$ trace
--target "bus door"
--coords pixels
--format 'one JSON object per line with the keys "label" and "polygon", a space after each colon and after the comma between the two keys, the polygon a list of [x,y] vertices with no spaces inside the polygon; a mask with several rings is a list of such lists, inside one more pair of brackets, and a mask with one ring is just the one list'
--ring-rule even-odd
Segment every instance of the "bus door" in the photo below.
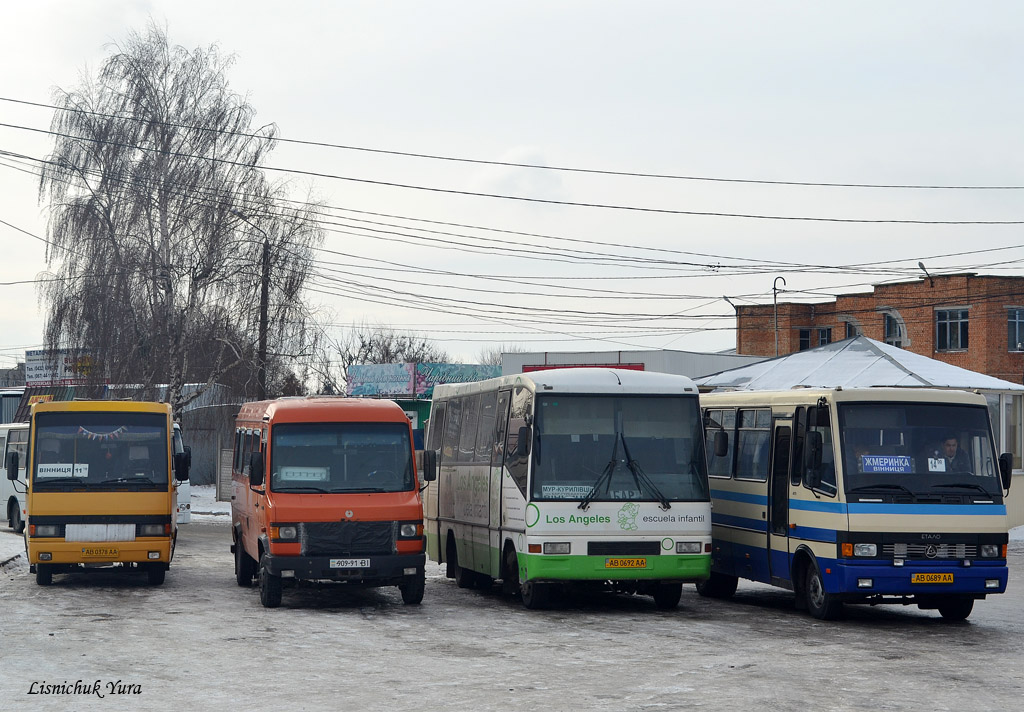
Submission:
{"label": "bus door", "polygon": [[790,418],[776,418],[773,422],[772,462],[769,485],[768,532],[768,564],[772,583],[778,585],[779,580],[789,580],[790,575],[789,556],[789,487],[793,424]]}
{"label": "bus door", "polygon": [[502,544],[501,538],[502,518],[502,480],[504,449],[507,431],[510,395],[510,390],[506,389],[498,392],[495,410],[495,422],[494,437],[491,445],[489,503],[489,519],[488,523],[491,559],[490,566],[490,575],[498,579],[500,572],[500,559]]}

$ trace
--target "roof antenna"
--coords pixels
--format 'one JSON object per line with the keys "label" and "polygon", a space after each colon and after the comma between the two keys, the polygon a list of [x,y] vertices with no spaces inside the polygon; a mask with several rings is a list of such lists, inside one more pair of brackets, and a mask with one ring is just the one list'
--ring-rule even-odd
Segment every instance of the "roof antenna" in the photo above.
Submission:
{"label": "roof antenna", "polygon": [[928,278],[930,283],[930,287],[933,288],[934,286],[934,280],[931,275],[927,271],[922,261],[919,261],[918,264],[919,267],[924,273]]}

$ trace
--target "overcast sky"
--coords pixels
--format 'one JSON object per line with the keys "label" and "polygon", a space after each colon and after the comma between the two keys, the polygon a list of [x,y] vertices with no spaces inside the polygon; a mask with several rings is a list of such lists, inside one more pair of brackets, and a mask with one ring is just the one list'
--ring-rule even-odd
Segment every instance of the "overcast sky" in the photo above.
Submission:
{"label": "overcast sky", "polygon": [[[275,123],[284,138],[410,153],[658,175],[815,183],[1024,187],[1024,4],[1017,2],[631,2],[401,3],[379,2],[40,1],[0,4],[0,98],[50,104],[53,88],[75,89],[132,30],[142,30],[150,17],[167,26],[171,42],[190,48],[216,43],[238,58],[229,76],[232,89],[248,97],[260,123]],[[932,273],[968,270],[989,274],[1020,274],[1024,225],[944,225],[765,219],[769,217],[808,217],[866,221],[1023,221],[1024,191],[824,187],[617,176],[411,158],[364,151],[280,144],[268,164],[277,168],[429,188],[611,207],[588,207],[446,193],[276,172],[302,200],[311,193],[336,210],[309,299],[331,334],[357,322],[381,323],[435,337],[454,359],[472,363],[483,347],[516,343],[533,350],[726,349],[734,346],[732,303],[771,302],[774,278],[786,279],[780,301],[862,290],[877,282],[917,278],[920,259]],[[44,243],[0,223],[0,365],[8,366],[42,340],[44,313],[33,284],[47,269]],[[0,221],[45,238],[47,221],[31,166],[0,157]],[[50,147],[47,135],[0,125],[0,150],[43,158]],[[51,111],[0,100],[0,123],[46,130]],[[588,262],[564,254],[564,249],[587,250]],[[761,217],[729,217],[681,213],[723,213]],[[394,305],[408,296],[419,309]],[[439,269],[473,277],[430,274]]]}

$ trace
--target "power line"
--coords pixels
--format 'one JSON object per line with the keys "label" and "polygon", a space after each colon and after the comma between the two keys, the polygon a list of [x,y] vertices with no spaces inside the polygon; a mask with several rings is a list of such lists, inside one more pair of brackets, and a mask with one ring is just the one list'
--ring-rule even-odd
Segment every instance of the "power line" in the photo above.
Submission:
{"label": "power line", "polygon": [[[861,224],[917,225],[1024,225],[1024,220],[937,220],[842,218],[811,216],[796,216],[685,210],[575,201],[568,201],[472,191],[376,180],[328,173],[263,165],[258,167],[262,170],[376,186],[471,197],[478,197],[536,204],[552,205],[655,214],[761,220]],[[203,160],[220,164],[253,169],[252,164],[231,160],[156,149],[151,147],[68,134],[60,132],[0,122],[0,126],[70,139],[126,148],[182,158]]]}
{"label": "power line", "polygon": [[788,186],[933,190],[1022,190],[1024,186],[1012,185],[951,185],[929,184],[886,184],[843,182],[824,182],[715,177],[585,168],[469,158],[417,152],[411,152],[310,140],[284,138],[279,136],[271,138],[266,135],[138,118],[133,116],[106,113],[77,108],[40,103],[0,96],[0,101],[95,116],[201,131],[317,147],[450,162],[598,175],[703,182]]}

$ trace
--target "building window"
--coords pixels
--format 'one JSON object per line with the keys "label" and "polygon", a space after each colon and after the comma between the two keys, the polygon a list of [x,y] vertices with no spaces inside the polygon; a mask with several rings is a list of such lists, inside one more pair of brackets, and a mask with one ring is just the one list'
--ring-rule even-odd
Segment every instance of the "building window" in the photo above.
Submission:
{"label": "building window", "polygon": [[860,331],[858,325],[855,323],[849,321],[845,323],[845,338],[852,338],[860,335]]}
{"label": "building window", "polygon": [[818,336],[818,345],[821,346],[829,344],[832,342],[832,330],[829,326],[828,328],[817,328]]}
{"label": "building window", "polygon": [[936,310],[936,351],[955,351],[968,349],[968,310],[964,309]]}
{"label": "building window", "polygon": [[806,350],[810,348],[811,333],[811,329],[799,329],[799,351]]}
{"label": "building window", "polygon": [[1024,309],[1020,308],[1008,309],[1008,351],[1024,351]]}
{"label": "building window", "polygon": [[902,348],[905,335],[902,320],[896,315],[888,313],[884,315],[884,340],[886,344]]}

